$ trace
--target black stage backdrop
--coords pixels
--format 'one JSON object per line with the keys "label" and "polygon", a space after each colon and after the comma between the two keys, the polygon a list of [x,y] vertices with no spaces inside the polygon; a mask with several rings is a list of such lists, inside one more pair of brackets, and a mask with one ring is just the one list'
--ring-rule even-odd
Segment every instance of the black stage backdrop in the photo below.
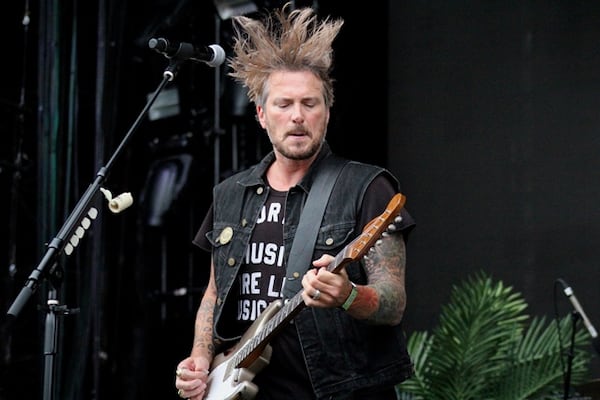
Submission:
{"label": "black stage backdrop", "polygon": [[[599,85],[600,7],[593,2],[485,2],[407,1],[378,3],[314,1],[322,15],[342,16],[347,21],[336,44],[336,101],[328,139],[336,151],[350,157],[387,166],[399,176],[409,209],[419,224],[410,239],[407,278],[409,300],[405,323],[407,333],[432,328],[452,286],[476,270],[485,270],[524,293],[533,315],[553,315],[553,283],[560,276],[571,284],[593,323],[600,324],[598,280],[599,165]],[[13,331],[3,332],[0,384],[0,399],[40,398],[49,387],[43,379],[48,358],[56,362],[51,387],[59,399],[134,399],[152,397],[175,398],[173,375],[175,363],[190,352],[194,313],[206,280],[207,258],[189,243],[208,206],[213,182],[256,161],[269,149],[242,91],[225,76],[223,69],[186,62],[114,164],[103,186],[116,194],[131,191],[135,204],[120,214],[110,213],[100,193],[92,203],[100,212],[72,256],[58,259],[63,275],[44,282],[14,322]],[[219,43],[229,52],[230,26],[210,2],[161,0],[95,1],[80,10],[76,1],[9,3],[0,18],[5,55],[0,93],[0,186],[3,190],[0,226],[0,304],[7,310],[77,202],[129,130],[160,81],[170,61],[147,48],[152,37],[206,44]],[[60,318],[56,357],[44,357],[44,339],[49,334],[46,304],[50,288],[58,288],[60,301],[75,312]],[[571,310],[564,297],[558,305],[565,314]],[[281,5],[275,1],[255,3],[261,8]],[[23,16],[28,13],[31,24],[24,30]]]}
{"label": "black stage backdrop", "polygon": [[[437,322],[440,307],[449,297],[451,285],[482,269],[522,293],[529,304],[528,314],[553,318],[555,304],[561,317],[573,311],[569,302],[560,292],[554,303],[554,282],[561,277],[571,286],[593,325],[600,326],[600,184],[600,9],[600,3],[592,1],[488,1],[390,2],[390,30],[388,158],[390,167],[400,176],[407,194],[407,204],[419,222],[410,243],[407,276],[409,302],[406,321],[410,330],[428,329]],[[594,349],[593,376],[599,377],[598,357]]]}

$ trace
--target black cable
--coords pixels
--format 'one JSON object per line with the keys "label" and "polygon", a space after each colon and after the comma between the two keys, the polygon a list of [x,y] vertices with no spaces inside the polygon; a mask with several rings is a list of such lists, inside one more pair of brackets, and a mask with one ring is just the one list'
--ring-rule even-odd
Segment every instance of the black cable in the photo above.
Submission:
{"label": "black cable", "polygon": [[563,375],[563,381],[567,380],[566,379],[565,372],[565,365],[563,356],[562,352],[563,346],[563,341],[560,323],[560,318],[557,305],[558,303],[557,294],[558,290],[558,286],[561,285],[564,287],[564,282],[560,278],[554,281],[553,299],[554,311],[555,320],[557,328],[558,341],[560,353],[561,370]]}

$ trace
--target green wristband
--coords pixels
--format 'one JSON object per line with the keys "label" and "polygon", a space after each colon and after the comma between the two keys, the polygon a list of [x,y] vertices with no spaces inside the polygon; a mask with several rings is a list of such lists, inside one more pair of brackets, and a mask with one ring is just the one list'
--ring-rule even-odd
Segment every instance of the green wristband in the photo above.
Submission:
{"label": "green wristband", "polygon": [[341,306],[343,310],[347,311],[354,301],[358,294],[358,291],[356,285],[352,282],[350,281],[352,288],[351,292],[346,300]]}

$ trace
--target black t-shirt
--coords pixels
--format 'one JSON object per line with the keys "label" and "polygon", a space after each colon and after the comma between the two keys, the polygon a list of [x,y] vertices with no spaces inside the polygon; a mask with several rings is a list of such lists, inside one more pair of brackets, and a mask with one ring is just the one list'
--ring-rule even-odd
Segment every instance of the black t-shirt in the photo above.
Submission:
{"label": "black t-shirt", "polygon": [[244,259],[232,290],[238,288],[238,293],[231,293],[231,300],[237,302],[237,319],[241,333],[245,332],[252,323],[271,302],[282,297],[281,293],[285,277],[283,237],[284,211],[286,193],[270,190],[268,198],[260,213],[248,245]]}
{"label": "black t-shirt", "polygon": [[[261,287],[263,291],[255,291],[257,297],[262,301],[272,301],[283,296],[281,292],[285,278],[285,265],[283,265],[283,225],[285,221],[285,203],[287,192],[279,192],[271,189],[269,196],[262,210],[252,235],[246,255],[247,264],[243,265],[238,276],[245,276],[250,275],[262,278],[262,283],[255,286]],[[296,329],[293,322],[283,327],[281,331],[270,341],[273,351],[269,364],[252,381],[259,386],[259,390],[256,400],[295,399],[314,399],[314,395],[304,361]],[[277,257],[266,249],[277,248]]]}

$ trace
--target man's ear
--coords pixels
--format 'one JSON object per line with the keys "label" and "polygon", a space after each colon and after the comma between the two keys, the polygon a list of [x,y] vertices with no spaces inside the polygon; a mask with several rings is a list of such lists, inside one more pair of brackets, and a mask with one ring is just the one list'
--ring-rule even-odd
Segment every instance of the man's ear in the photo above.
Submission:
{"label": "man's ear", "polygon": [[257,120],[260,124],[263,129],[266,129],[266,126],[264,120],[264,110],[262,106],[258,105],[256,107],[256,116]]}

